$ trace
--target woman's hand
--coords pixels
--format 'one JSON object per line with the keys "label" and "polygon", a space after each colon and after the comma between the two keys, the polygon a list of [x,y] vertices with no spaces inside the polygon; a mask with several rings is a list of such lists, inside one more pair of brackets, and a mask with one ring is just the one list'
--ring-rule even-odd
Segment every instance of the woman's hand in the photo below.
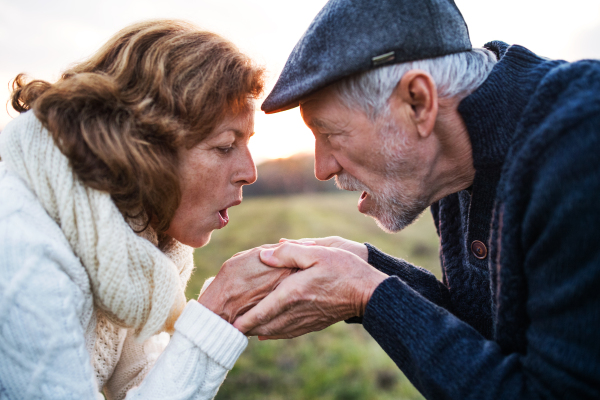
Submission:
{"label": "woman's hand", "polygon": [[238,253],[224,263],[216,277],[199,297],[198,301],[203,305],[224,319],[231,323],[238,317],[253,307],[276,288],[281,281],[298,270],[294,268],[273,268],[262,263],[259,257],[261,251],[278,246],[279,245],[266,245]]}
{"label": "woman's hand", "polygon": [[337,236],[329,236],[331,237],[319,238],[307,238],[295,240],[287,239],[284,238],[280,239],[280,243],[287,242],[300,244],[304,244],[307,242],[311,242],[319,246],[337,248],[348,251],[360,257],[363,261],[368,262],[368,250],[365,244],[353,241]]}

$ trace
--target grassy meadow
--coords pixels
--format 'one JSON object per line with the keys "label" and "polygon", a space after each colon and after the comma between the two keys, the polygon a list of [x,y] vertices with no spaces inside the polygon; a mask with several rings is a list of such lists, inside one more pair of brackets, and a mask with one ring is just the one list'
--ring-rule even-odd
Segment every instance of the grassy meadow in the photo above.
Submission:
{"label": "grassy meadow", "polygon": [[[273,400],[289,400],[418,399],[422,397],[361,325],[351,325],[341,322],[321,331],[290,340],[266,341],[260,342],[253,338],[222,386],[216,399]],[[388,253],[408,260],[432,271],[439,277],[438,242],[431,216],[428,211],[415,223],[400,233],[391,235],[380,230],[371,219],[360,214],[356,208],[359,193],[330,193],[248,198],[239,206],[229,210],[230,222],[226,228],[214,232],[211,242],[203,248],[196,250],[195,257],[196,269],[188,285],[187,296],[195,299],[205,279],[216,274],[223,262],[237,252],[266,243],[276,243],[282,237],[290,238],[319,237],[337,235],[361,242],[368,242]]]}

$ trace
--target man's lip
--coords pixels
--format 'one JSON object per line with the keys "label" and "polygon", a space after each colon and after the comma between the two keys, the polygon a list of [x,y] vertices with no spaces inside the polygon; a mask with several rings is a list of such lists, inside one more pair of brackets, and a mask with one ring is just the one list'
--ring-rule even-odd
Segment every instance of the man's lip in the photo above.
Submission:
{"label": "man's lip", "polygon": [[363,191],[359,199],[358,204],[358,211],[364,214],[368,211],[369,200],[371,200],[369,194],[365,191]]}

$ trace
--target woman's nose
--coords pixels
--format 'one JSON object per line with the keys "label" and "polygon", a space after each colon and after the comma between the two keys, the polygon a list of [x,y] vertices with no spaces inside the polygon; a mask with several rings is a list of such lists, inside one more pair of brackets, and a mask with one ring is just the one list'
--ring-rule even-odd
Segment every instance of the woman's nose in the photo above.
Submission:
{"label": "woman's nose", "polygon": [[256,167],[251,155],[250,151],[246,148],[240,158],[239,163],[239,167],[234,179],[234,183],[245,185],[253,184],[257,179],[257,172]]}

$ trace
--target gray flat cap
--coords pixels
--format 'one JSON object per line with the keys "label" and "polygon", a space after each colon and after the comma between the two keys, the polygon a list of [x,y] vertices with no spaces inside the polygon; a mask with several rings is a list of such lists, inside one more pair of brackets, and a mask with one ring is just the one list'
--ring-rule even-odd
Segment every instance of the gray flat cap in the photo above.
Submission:
{"label": "gray flat cap", "polygon": [[260,108],[267,113],[275,113],[297,107],[300,99],[344,77],[380,66],[441,56],[471,50],[471,45],[466,24],[453,0],[330,0],[318,14],[293,50],[274,88]]}

